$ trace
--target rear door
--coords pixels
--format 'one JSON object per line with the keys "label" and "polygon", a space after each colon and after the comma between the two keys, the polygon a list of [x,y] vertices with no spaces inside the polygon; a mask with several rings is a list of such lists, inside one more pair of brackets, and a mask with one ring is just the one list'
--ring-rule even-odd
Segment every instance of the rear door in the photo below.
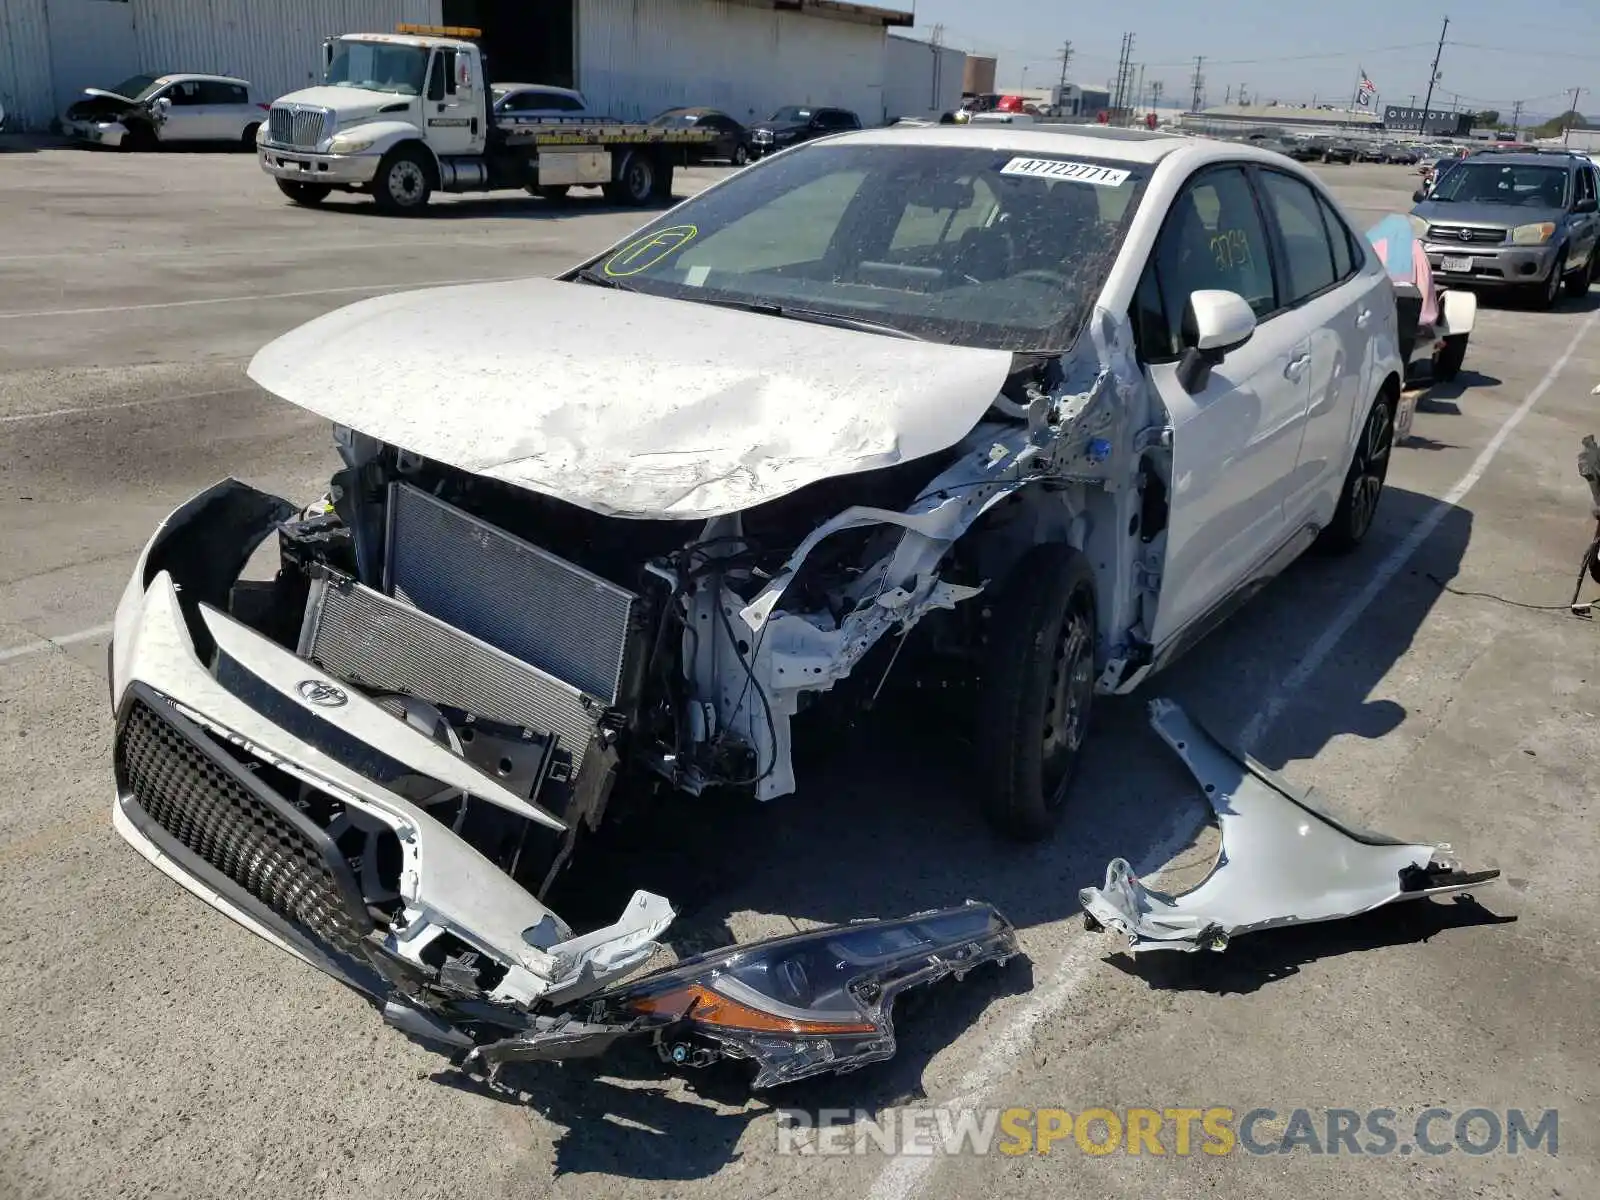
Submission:
{"label": "rear door", "polygon": [[198,82],[199,104],[199,119],[207,140],[239,141],[247,121],[247,95],[244,87],[220,81],[202,80]]}
{"label": "rear door", "polygon": [[[1170,211],[1139,286],[1133,314],[1141,360],[1166,409],[1172,431],[1172,482],[1160,601],[1150,637],[1158,649],[1211,612],[1254,577],[1285,539],[1284,501],[1291,490],[1308,396],[1310,354],[1306,341],[1282,315],[1268,229],[1243,165],[1205,167],[1184,186]],[[1191,292],[1204,289],[1232,290],[1247,300],[1260,323],[1251,339],[1211,370],[1203,387],[1191,394],[1178,380],[1178,364],[1185,350],[1184,315]]]}
{"label": "rear door", "polygon": [[1264,208],[1275,239],[1279,295],[1285,311],[1278,319],[1302,336],[1311,361],[1307,364],[1308,402],[1293,478],[1285,499],[1285,518],[1290,531],[1309,522],[1324,526],[1331,519],[1344,478],[1359,416],[1364,416],[1373,387],[1369,362],[1372,332],[1378,318],[1376,277],[1363,276],[1364,250],[1357,259],[1351,231],[1311,185],[1287,172],[1264,168],[1255,173]]}

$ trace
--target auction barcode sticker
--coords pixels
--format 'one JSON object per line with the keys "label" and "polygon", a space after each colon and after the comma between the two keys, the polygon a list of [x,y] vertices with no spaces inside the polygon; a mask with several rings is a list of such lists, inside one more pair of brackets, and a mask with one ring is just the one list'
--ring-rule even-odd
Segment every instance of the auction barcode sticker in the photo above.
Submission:
{"label": "auction barcode sticker", "polygon": [[1066,160],[1017,157],[1012,159],[999,171],[1003,175],[1024,176],[1051,179],[1061,179],[1093,184],[1099,186],[1116,187],[1125,183],[1131,174],[1128,170]]}

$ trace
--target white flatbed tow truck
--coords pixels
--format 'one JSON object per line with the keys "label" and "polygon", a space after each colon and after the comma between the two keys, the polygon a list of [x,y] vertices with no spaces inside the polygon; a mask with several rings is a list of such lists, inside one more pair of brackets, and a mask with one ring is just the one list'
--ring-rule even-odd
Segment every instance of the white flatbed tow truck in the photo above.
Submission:
{"label": "white flatbed tow truck", "polygon": [[324,83],[275,100],[257,136],[258,162],[293,202],[314,207],[335,190],[370,193],[382,211],[402,215],[422,212],[433,192],[481,192],[514,189],[557,199],[573,186],[599,187],[611,202],[639,207],[670,198],[674,167],[683,162],[689,146],[712,140],[711,131],[663,129],[591,116],[495,119],[486,61],[472,27],[403,25],[393,34],[358,33],[329,38],[324,44]]}

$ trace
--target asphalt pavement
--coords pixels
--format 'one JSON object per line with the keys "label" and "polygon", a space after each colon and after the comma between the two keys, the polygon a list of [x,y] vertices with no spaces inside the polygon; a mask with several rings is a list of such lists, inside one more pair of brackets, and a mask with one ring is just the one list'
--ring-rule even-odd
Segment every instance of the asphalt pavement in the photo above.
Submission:
{"label": "asphalt pavement", "polygon": [[[1069,824],[1052,844],[1018,851],[988,836],[954,769],[958,745],[932,745],[915,713],[806,748],[799,794],[760,808],[686,799],[586,850],[568,885],[574,905],[601,913],[636,885],[662,892],[684,910],[673,949],[983,898],[1018,923],[1027,959],[942,985],[899,1014],[900,1052],[891,1063],[753,1098],[736,1069],[678,1078],[644,1055],[516,1073],[510,1095],[467,1086],[331,980],[272,949],[178,888],[113,835],[104,632],[136,554],[161,516],[199,489],[230,473],[298,500],[315,498],[336,462],[323,423],[260,392],[242,373],[255,348],[315,315],[384,290],[556,272],[642,219],[583,197],[561,207],[524,197],[443,198],[424,220],[383,220],[359,200],[291,208],[245,155],[120,155],[47,150],[0,153],[0,906],[0,1195],[543,1197],[1191,1197],[1215,1190],[1272,1199],[1596,1195],[1596,786],[1600,779],[1600,630],[1563,610],[1594,521],[1575,463],[1600,380],[1600,295],[1543,313],[1486,302],[1460,379],[1431,393],[1395,458],[1373,536],[1353,558],[1303,560],[1142,696],[1103,705]],[[1477,904],[1419,903],[1324,927],[1253,935],[1218,956],[1134,965],[1081,926],[1076,895],[1113,856],[1194,876],[1215,849],[1194,784],[1144,724],[1143,700],[1166,694],[1363,825],[1454,847],[1466,863],[1504,871]],[[1029,1110],[1265,1109],[1252,1141],[1272,1145],[1304,1107],[1324,1136],[1328,1110],[1394,1109],[1401,1136],[1390,1154],[1207,1152],[1090,1152],[1069,1134],[1046,1154],[886,1155],[877,1143],[805,1138],[792,1131],[828,1109],[865,1111],[882,1131],[914,1128],[909,1112]],[[1434,1136],[1449,1142],[1457,1113],[1558,1110],[1559,1149],[1430,1152],[1413,1142],[1415,1116],[1444,1108]],[[1357,219],[1408,206],[1415,175],[1401,167],[1322,168]],[[700,168],[680,175],[680,195],[721,175]]]}

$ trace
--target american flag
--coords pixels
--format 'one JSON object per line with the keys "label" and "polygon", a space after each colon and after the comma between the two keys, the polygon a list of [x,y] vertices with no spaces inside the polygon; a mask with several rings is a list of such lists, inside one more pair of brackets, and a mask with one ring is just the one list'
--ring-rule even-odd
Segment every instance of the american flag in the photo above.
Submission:
{"label": "american flag", "polygon": [[1374,94],[1377,90],[1375,85],[1366,74],[1363,67],[1361,70],[1360,91],[1364,94]]}

